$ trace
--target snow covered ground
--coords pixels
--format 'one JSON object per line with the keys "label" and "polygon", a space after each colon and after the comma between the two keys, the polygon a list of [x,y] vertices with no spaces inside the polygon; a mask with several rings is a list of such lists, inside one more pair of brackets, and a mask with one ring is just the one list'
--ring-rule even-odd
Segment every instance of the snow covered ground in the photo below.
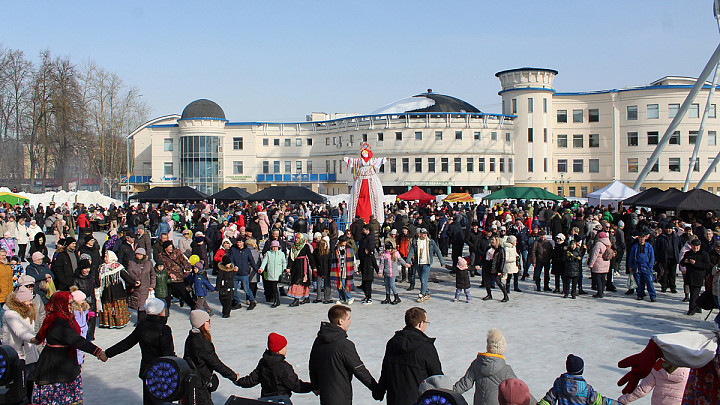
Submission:
{"label": "snow covered ground", "polygon": [[[385,294],[380,280],[375,281],[374,296],[377,300],[371,305],[354,304],[349,335],[366,365],[375,378],[379,378],[386,341],[403,326],[403,312],[412,306],[420,305],[429,312],[428,336],[437,337],[436,344],[445,373],[453,382],[462,377],[477,353],[485,350],[485,338],[488,328],[499,327],[508,341],[507,360],[518,376],[528,384],[534,396],[540,399],[564,370],[567,353],[573,353],[585,359],[585,377],[601,394],[616,398],[622,393],[615,383],[624,373],[615,366],[620,359],[640,351],[653,334],[712,328],[712,317],[706,322],[703,316],[686,317],[687,305],[681,302],[682,295],[659,294],[657,303],[640,302],[618,291],[599,301],[584,295],[575,300],[563,299],[557,294],[533,292],[530,282],[521,282],[522,293],[512,293],[509,303],[500,303],[501,294],[496,290],[494,301],[481,301],[485,289],[479,289],[479,277],[472,278],[472,303],[451,302],[454,292],[454,281],[445,271],[436,266],[433,270],[439,282],[431,283],[431,300],[421,304],[414,302],[414,294],[405,290],[406,284],[400,284],[402,303],[396,306],[379,305]],[[273,309],[266,305],[260,292],[259,305],[254,311],[236,310],[225,320],[218,315],[212,318],[212,336],[219,357],[236,372],[244,376],[253,370],[266,347],[269,332],[284,334],[289,343],[287,359],[302,379],[309,380],[308,367],[309,353],[321,321],[325,321],[329,305],[308,304],[293,308],[287,306],[291,300],[284,298],[282,307]],[[114,403],[141,404],[142,388],[138,376],[140,351],[138,347],[103,364],[90,355],[83,367],[84,396],[87,404]],[[176,353],[182,357],[184,342],[190,328],[187,307],[181,309],[174,302],[169,322],[173,330]],[[220,387],[213,397],[216,404],[223,404],[229,395],[257,398],[261,388],[243,389],[222,378]],[[105,349],[131,333],[130,326],[119,330],[98,329],[96,344]],[[363,385],[354,380],[354,404],[377,404]],[[292,397],[296,405],[320,403],[313,394],[297,394]],[[220,306],[215,293],[208,299],[214,312],[220,314]],[[472,404],[472,390],[464,396]],[[635,403],[649,404],[649,396]]]}
{"label": "snow covered ground", "polygon": [[[47,192],[38,194],[23,192],[18,192],[17,194],[29,199],[32,206],[36,206],[41,202],[45,207],[51,202],[55,202],[57,206],[67,203],[71,205],[75,203],[82,203],[87,206],[91,205],[100,205],[107,208],[112,204],[119,206],[123,204],[122,201],[114,199],[104,195],[97,191],[82,191],[72,192],[61,191],[55,192]],[[10,192],[10,189],[6,187],[0,187],[0,192]]]}

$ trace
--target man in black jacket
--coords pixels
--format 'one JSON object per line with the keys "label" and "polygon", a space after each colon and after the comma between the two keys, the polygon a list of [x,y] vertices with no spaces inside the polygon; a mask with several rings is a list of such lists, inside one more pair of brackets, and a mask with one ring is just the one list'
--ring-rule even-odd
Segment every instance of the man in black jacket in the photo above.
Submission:
{"label": "man in black jacket", "polygon": [[351,382],[353,375],[372,391],[376,389],[377,383],[360,359],[353,342],[347,338],[347,331],[351,325],[350,308],[342,305],[333,305],[328,312],[329,323],[323,321],[312,348],[309,361],[309,371],[311,383],[315,392],[320,394],[320,405],[345,405],[352,404],[352,386]]}
{"label": "man in black jacket", "polygon": [[697,301],[702,287],[705,281],[706,274],[712,267],[708,253],[701,250],[701,243],[699,239],[693,239],[691,242],[691,249],[685,253],[680,263],[686,268],[685,278],[687,279],[690,290],[689,309],[686,315],[693,315],[697,313],[702,313],[702,311],[697,305]]}
{"label": "man in black jacket", "polygon": [[129,231],[127,231],[122,239],[123,240],[121,244],[117,253],[118,261],[127,271],[130,262],[134,259],[135,255],[134,238],[136,236]]}
{"label": "man in black jacket", "polygon": [[414,307],[407,310],[405,314],[405,328],[399,331],[388,341],[382,365],[382,373],[376,389],[373,393],[373,397],[377,400],[382,400],[383,395],[387,392],[387,405],[413,405],[419,397],[418,390],[420,383],[425,379],[431,376],[443,374],[438,354],[434,344],[435,339],[428,337],[425,333],[428,323],[428,316],[424,308]]}
{"label": "man in black jacket", "polygon": [[59,248],[52,264],[52,271],[54,275],[54,282],[55,286],[58,291],[68,291],[74,282],[74,275],[77,268],[76,243],[75,239],[71,237],[66,238],[64,247]]}
{"label": "man in black jacket", "polygon": [[656,257],[660,270],[659,280],[661,285],[661,291],[664,292],[669,288],[672,293],[676,293],[676,277],[677,265],[680,259],[679,255],[682,247],[680,238],[674,231],[673,225],[668,223],[665,227],[665,232],[656,239],[656,244],[655,249]]}

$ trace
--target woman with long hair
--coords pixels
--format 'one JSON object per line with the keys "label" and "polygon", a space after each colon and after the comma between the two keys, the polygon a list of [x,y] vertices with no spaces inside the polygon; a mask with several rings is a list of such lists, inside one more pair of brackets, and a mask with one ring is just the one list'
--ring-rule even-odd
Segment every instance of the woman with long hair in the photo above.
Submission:
{"label": "woman with long hair", "polygon": [[329,279],[331,255],[330,256],[329,237],[325,235],[318,243],[317,248],[313,253],[317,269],[316,282],[317,280],[317,298],[312,302],[317,303],[323,302],[327,304],[332,303],[332,291]]}
{"label": "woman with long hair", "polygon": [[33,302],[33,292],[22,285],[16,291],[9,294],[6,299],[4,312],[2,316],[2,333],[1,337],[3,344],[9,345],[16,350],[20,359],[24,360],[26,365],[25,372],[25,376],[27,383],[28,393],[28,397],[32,396],[33,380],[33,372],[39,357],[39,352],[36,345],[32,344],[31,342],[35,335],[35,329],[37,312]]}
{"label": "woman with long hair", "polygon": [[98,326],[106,328],[121,328],[127,325],[130,320],[130,314],[128,310],[126,298],[127,298],[126,285],[137,287],[141,285],[139,280],[130,275],[118,261],[116,254],[112,250],[105,251],[105,262],[100,267],[99,271],[100,287],[96,289],[95,293],[97,298],[99,315]]}

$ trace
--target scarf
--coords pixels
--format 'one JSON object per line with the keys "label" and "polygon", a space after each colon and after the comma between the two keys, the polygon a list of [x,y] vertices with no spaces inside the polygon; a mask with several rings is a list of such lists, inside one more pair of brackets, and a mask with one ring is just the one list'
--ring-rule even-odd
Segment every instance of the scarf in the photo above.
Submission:
{"label": "scarf", "polygon": [[300,233],[298,233],[295,238],[295,241],[291,249],[290,256],[291,261],[296,259],[296,258],[304,247],[306,243],[305,237]]}
{"label": "scarf", "polygon": [[[73,313],[70,309],[69,303],[72,297],[70,291],[56,291],[50,298],[45,307],[47,313],[40,330],[36,336],[39,343],[44,342],[48,332],[56,320],[61,319],[66,320],[73,330],[79,335],[81,335],[81,331]],[[70,357],[75,360],[77,358],[76,349],[73,348],[70,352]]]}
{"label": "scarf", "polygon": [[343,253],[338,248],[332,253],[333,257],[331,262],[330,275],[331,283],[335,284],[336,288],[341,289],[342,287],[341,280],[346,280],[345,292],[348,292],[355,288],[352,281],[354,270],[354,253],[352,249],[348,247],[346,247]]}

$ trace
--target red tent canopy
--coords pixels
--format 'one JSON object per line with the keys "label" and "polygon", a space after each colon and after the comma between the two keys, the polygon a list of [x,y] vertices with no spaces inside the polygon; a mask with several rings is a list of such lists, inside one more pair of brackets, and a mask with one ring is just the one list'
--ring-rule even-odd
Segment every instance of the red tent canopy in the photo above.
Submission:
{"label": "red tent canopy", "polygon": [[405,200],[409,201],[418,200],[421,202],[431,202],[436,200],[436,197],[423,191],[417,186],[413,186],[410,190],[405,193],[398,195],[397,198],[401,200]]}

